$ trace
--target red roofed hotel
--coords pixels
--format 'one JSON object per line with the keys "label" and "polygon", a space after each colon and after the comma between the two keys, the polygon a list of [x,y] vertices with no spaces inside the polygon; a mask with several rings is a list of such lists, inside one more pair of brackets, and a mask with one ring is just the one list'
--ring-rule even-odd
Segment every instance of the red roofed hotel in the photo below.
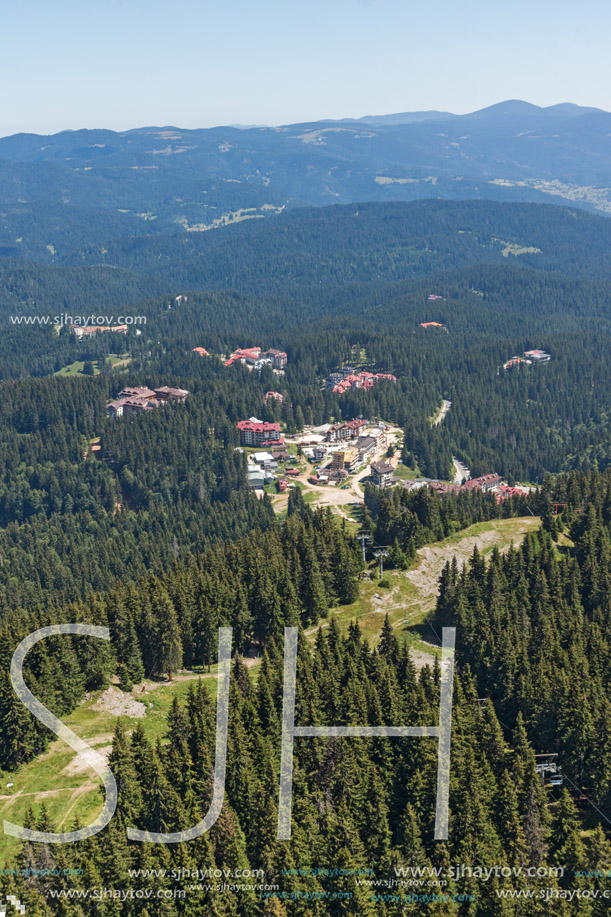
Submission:
{"label": "red roofed hotel", "polygon": [[528,496],[528,491],[520,487],[511,486],[500,484],[497,492],[495,495],[497,503],[499,503],[506,499],[519,496]]}
{"label": "red roofed hotel", "polygon": [[268,391],[264,397],[265,404],[270,399],[278,401],[281,403],[284,401],[284,397],[281,393],[273,391]]}
{"label": "red roofed hotel", "polygon": [[266,363],[272,366],[273,369],[282,370],[287,366],[287,355],[285,352],[275,349],[264,351],[259,347],[237,348],[223,365],[228,366],[236,362],[244,363],[256,369],[260,369],[262,365]]}
{"label": "red roofed hotel", "polygon": [[261,422],[253,419],[238,422],[237,427],[240,433],[240,444],[247,446],[266,444],[283,444],[280,434],[280,425],[276,423]]}
{"label": "red roofed hotel", "polygon": [[351,389],[357,389],[362,388],[366,390],[371,389],[376,382],[380,380],[386,380],[396,382],[396,376],[389,373],[371,373],[366,371],[362,371],[357,374],[351,373],[347,374],[339,381],[335,382],[335,378],[337,374],[332,374],[328,379],[328,385],[335,394],[342,394]]}
{"label": "red roofed hotel", "polygon": [[390,381],[395,382],[397,381],[397,377],[393,374],[389,373],[375,373],[375,379],[378,380],[382,379]]}

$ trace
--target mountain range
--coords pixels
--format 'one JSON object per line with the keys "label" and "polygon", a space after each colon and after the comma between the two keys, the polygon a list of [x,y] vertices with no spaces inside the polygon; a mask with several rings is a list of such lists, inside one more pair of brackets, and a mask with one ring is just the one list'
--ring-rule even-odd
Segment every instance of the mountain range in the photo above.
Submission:
{"label": "mountain range", "polygon": [[54,262],[85,245],[119,238],[201,231],[250,218],[261,218],[290,208],[367,201],[407,201],[423,198],[545,202],[565,204],[611,213],[611,113],[566,103],[544,108],[520,101],[506,101],[466,115],[432,111],[369,116],[357,120],[325,121],[269,127],[218,127],[194,131],[171,127],[146,127],[128,131],[92,130],[65,131],[51,136],[20,134],[0,139],[0,255]]}

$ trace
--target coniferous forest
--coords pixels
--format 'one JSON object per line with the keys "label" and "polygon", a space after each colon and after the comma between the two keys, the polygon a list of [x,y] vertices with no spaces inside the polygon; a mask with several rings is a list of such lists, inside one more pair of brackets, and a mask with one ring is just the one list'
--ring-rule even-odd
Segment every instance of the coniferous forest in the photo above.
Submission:
{"label": "coniferous forest", "polygon": [[[116,813],[106,828],[85,840],[64,844],[3,838],[0,892],[23,901],[28,915],[277,917],[423,914],[468,917],[605,914],[611,889],[611,391],[608,384],[611,288],[608,219],[552,205],[434,200],[296,209],[205,233],[130,232],[130,220],[93,218],[90,236],[65,225],[66,248],[55,261],[43,256],[42,230],[21,253],[0,251],[0,693],[0,815],[37,832],[73,831],[93,821],[103,805],[105,790],[70,761],[55,774],[61,741],[23,705],[11,682],[11,660],[18,644],[37,629],[63,622],[108,627],[110,640],[51,635],[27,653],[25,685],[55,715],[103,747],[118,789]],[[341,488],[305,487],[316,469],[299,444],[291,454],[302,477],[284,500],[269,483],[259,492],[249,485],[250,449],[241,443],[237,423],[251,417],[278,425],[284,437],[362,417],[401,432],[384,456],[396,463],[393,486],[383,489],[364,477],[358,503],[342,503]],[[448,835],[434,839],[439,764],[435,737],[297,737],[294,742],[292,837],[278,840],[285,664],[285,628],[298,628],[295,726],[436,727],[442,695],[441,629],[456,628]],[[221,813],[210,829],[193,840],[163,845],[129,840],[128,829],[167,833],[187,830],[207,816],[215,789],[219,697],[226,682],[218,666],[219,628],[232,627],[226,779]],[[185,389],[187,399],[120,417],[109,416],[107,405],[133,386]],[[227,362],[235,348],[249,346],[286,352],[284,372]],[[457,486],[456,460],[474,477],[492,474],[524,487],[508,496]],[[74,315],[142,318],[122,333],[74,334]],[[339,393],[324,380],[346,366],[396,377]],[[423,572],[443,555],[426,602],[418,605]],[[503,367],[511,358],[539,348],[552,358]],[[112,717],[98,705],[108,695],[120,699]],[[86,799],[63,804],[64,789]]]}

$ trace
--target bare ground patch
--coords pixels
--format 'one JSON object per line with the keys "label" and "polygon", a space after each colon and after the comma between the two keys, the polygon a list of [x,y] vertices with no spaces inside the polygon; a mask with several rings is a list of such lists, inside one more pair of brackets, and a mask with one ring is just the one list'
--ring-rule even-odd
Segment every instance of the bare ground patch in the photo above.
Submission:
{"label": "bare ground patch", "polygon": [[416,551],[420,561],[417,566],[406,573],[406,577],[418,590],[421,607],[428,610],[434,606],[438,593],[438,583],[443,567],[452,557],[456,557],[460,566],[470,558],[475,547],[484,555],[495,546],[506,552],[512,543],[519,544],[527,531],[539,527],[540,521],[534,517],[514,521],[521,523],[515,530],[504,537],[495,529],[485,531],[472,536],[463,537],[454,544],[443,543],[437,546],[427,546]]}
{"label": "bare ground patch", "polygon": [[[86,773],[92,770],[91,765],[81,756],[77,754],[73,758],[62,770],[63,773],[69,776],[74,776]],[[107,760],[112,750],[112,744],[110,744],[96,749],[96,752]]]}
{"label": "bare ground patch", "polygon": [[104,711],[115,716],[128,716],[134,718],[141,718],[145,716],[146,712],[146,708],[144,704],[138,701],[132,696],[126,694],[116,687],[112,686],[104,691],[92,706],[92,709]]}

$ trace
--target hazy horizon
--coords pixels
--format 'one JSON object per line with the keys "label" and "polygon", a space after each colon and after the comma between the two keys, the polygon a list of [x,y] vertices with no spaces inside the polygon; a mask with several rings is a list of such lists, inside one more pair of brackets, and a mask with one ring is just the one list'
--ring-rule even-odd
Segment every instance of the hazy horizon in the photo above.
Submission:
{"label": "hazy horizon", "polygon": [[[227,127],[239,129],[274,128],[285,125],[302,123],[303,119],[296,118],[290,121],[262,124],[230,123],[226,121],[208,125],[194,125],[188,127],[177,122],[172,123],[146,124],[134,124],[129,127],[117,128],[102,124],[91,126],[76,126],[61,128],[57,131],[43,132],[33,130],[29,131],[18,131],[8,134],[0,134],[0,139],[4,139],[21,134],[31,134],[43,137],[63,133],[77,132],[81,130],[108,130],[119,133],[147,130],[203,130]],[[436,111],[442,114],[449,114],[462,116],[474,113],[482,109],[473,109],[457,112],[439,107],[427,108],[419,108],[409,109],[405,108],[394,111],[369,111],[361,115],[347,115],[336,118],[317,117],[311,119],[311,123],[335,120],[356,120],[369,117],[387,117],[404,113],[420,113]],[[544,106],[526,99],[508,98],[494,102],[483,108],[488,108],[512,102],[521,102],[544,109],[566,104],[573,105],[579,104],[570,101],[564,100]],[[597,108],[597,106],[584,105],[583,108]],[[598,109],[609,113],[607,109]]]}
{"label": "hazy horizon", "polygon": [[13,6],[5,9],[0,47],[0,73],[3,85],[0,136],[24,132],[51,134],[65,129],[100,128],[126,130],[138,125],[180,125],[184,130],[234,124],[274,125],[397,112],[437,109],[465,114],[511,98],[535,99],[545,107],[570,99],[580,105],[611,109],[607,36],[611,30],[611,8],[598,0],[584,0],[576,22],[573,3],[544,0],[537,4],[517,0],[509,13],[478,0],[468,0],[459,7],[447,0],[438,0],[424,9],[398,0],[338,0],[331,7],[319,0],[289,4],[266,0],[255,8],[242,0],[229,0],[222,7],[197,0],[176,0],[170,10],[162,0],[113,0],[108,4],[83,5],[73,0],[60,0],[54,6],[35,0],[25,7]]}

